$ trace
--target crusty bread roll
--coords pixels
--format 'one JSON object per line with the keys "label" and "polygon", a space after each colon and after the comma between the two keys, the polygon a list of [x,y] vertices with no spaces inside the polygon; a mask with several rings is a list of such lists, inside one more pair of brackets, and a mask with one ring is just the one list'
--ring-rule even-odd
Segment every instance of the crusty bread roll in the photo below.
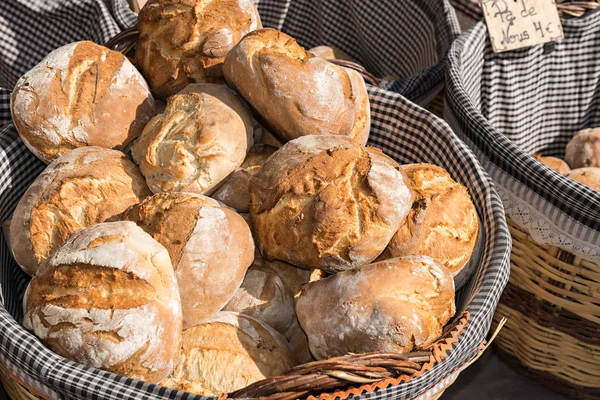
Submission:
{"label": "crusty bread roll", "polygon": [[229,311],[238,312],[255,318],[263,322],[283,335],[288,329],[295,318],[294,303],[294,299],[286,289],[283,282],[277,273],[272,271],[252,266],[247,272],[241,287],[237,290],[231,299],[223,309],[223,311]]}
{"label": "crusty bread roll", "polygon": [[24,326],[33,332],[51,350],[64,357],[87,365],[156,384],[168,375],[173,368],[181,344],[182,324],[180,297],[171,262],[167,250],[132,222],[112,222],[98,224],[77,232],[43,263],[27,289],[24,300],[25,309]]}
{"label": "crusty bread roll", "polygon": [[257,9],[251,0],[150,0],[142,9],[138,17],[138,23],[140,34],[136,51],[137,62],[155,94],[162,99],[176,93],[190,83],[196,82],[223,83],[222,66],[226,54],[247,33],[258,28],[262,27]]}
{"label": "crusty bread roll", "polygon": [[252,147],[240,167],[236,169],[212,195],[213,198],[236,210],[241,213],[248,213],[250,200],[248,186],[250,177],[257,173],[261,166],[268,157],[277,150],[269,145],[259,144]]}
{"label": "crusty bread roll", "polygon": [[311,354],[307,335],[306,334],[301,327],[298,320],[295,315],[293,322],[284,335],[288,341],[290,349],[298,364],[303,364],[315,361],[315,359]]}
{"label": "crusty bread roll", "polygon": [[76,147],[99,146],[107,148],[123,149],[128,143],[139,135],[148,121],[154,116],[155,108],[154,101],[144,78],[122,54],[88,41],[70,43],[53,51],[36,66],[18,80],[11,97],[11,109],[14,123],[23,141],[36,157],[48,163]]}
{"label": "crusty bread roll", "polygon": [[566,176],[580,183],[598,191],[600,191],[600,168],[592,167],[588,167],[586,168],[580,168],[571,170]]}
{"label": "crusty bread roll", "polygon": [[185,330],[183,336],[182,353],[171,375],[159,384],[163,386],[209,396],[217,396],[222,393],[229,393],[266,378],[280,375],[293,367],[294,359],[285,340],[276,331],[252,317],[232,312],[220,312],[205,323]]}
{"label": "crusty bread roll", "polygon": [[24,271],[31,275],[35,274],[40,263],[76,231],[103,221],[122,212],[130,206],[137,203],[150,194],[144,180],[137,167],[122,152],[98,147],[82,147],[74,150],[55,160],[39,175],[20,200],[13,214],[11,225],[11,248],[15,259]]}
{"label": "crusty bread roll", "polygon": [[308,283],[311,279],[311,273],[314,271],[321,271],[319,270],[314,270],[310,271],[298,268],[287,263],[277,260],[269,261],[263,258],[258,249],[255,253],[255,258],[253,264],[254,268],[270,271],[275,273],[280,277],[289,296],[294,299],[298,296],[304,284]]}
{"label": "crusty bread roll", "polygon": [[567,174],[571,170],[568,164],[564,161],[558,158],[549,156],[543,156],[538,153],[533,154],[534,158],[544,164],[551,169],[561,174]]}
{"label": "crusty bread roll", "polygon": [[141,136],[132,147],[132,155],[145,177],[149,187],[155,193],[167,191],[184,191],[210,195],[224,179],[240,166],[252,146],[253,134],[253,121],[251,113],[241,99],[225,86],[209,84],[193,84],[167,100],[167,106],[164,113],[155,116],[145,128]]}
{"label": "crusty bread roll", "polygon": [[571,168],[576,169],[587,167],[600,167],[600,128],[591,128],[577,132],[567,146],[565,152],[565,160]]}
{"label": "crusty bread roll", "polygon": [[455,280],[455,286],[459,289],[468,279],[471,271],[466,267],[473,253],[479,237],[479,220],[477,212],[465,187],[453,180],[446,170],[432,164],[411,164],[402,167],[408,176],[415,198],[411,211],[391,240],[388,247],[393,257],[399,257],[411,255],[423,255],[433,257],[451,270]]}
{"label": "crusty bread roll", "polygon": [[302,48],[289,36],[273,29],[263,29],[249,33],[227,55],[223,68],[224,75],[229,85],[235,88],[242,97],[252,105],[257,112],[288,140],[308,135],[345,135],[363,145],[367,142],[370,126],[370,109],[368,96],[363,78],[358,72],[335,65],[320,57],[316,57]]}
{"label": "crusty bread roll", "polygon": [[297,315],[303,329],[307,334],[312,354],[319,360],[351,353],[359,353],[376,351],[405,353],[428,346],[440,336],[443,328],[455,312],[453,279],[450,271],[432,258],[421,256],[402,257],[364,266],[357,270],[345,271],[307,285],[297,302]]}
{"label": "crusty bread roll", "polygon": [[241,285],[247,270],[253,261],[254,245],[250,230],[243,218],[231,210],[220,206],[218,202],[205,196],[189,193],[161,193],[148,198],[124,212],[122,218],[136,223],[156,240],[166,247],[171,257],[181,294],[184,330],[200,323],[211,317],[224,307]]}
{"label": "crusty bread roll", "polygon": [[322,136],[312,135],[302,137],[286,144],[268,159],[258,173],[250,181],[251,213],[252,224],[261,253],[267,260],[279,259],[303,268],[318,268],[330,273],[358,267],[375,259],[384,249],[410,210],[412,202],[412,195],[406,175],[393,160],[374,148],[363,148],[346,136]]}
{"label": "crusty bread roll", "polygon": [[317,46],[312,48],[307,51],[314,55],[326,59],[337,59],[349,61],[353,61],[346,53],[339,49],[328,46],[323,45],[321,46]]}

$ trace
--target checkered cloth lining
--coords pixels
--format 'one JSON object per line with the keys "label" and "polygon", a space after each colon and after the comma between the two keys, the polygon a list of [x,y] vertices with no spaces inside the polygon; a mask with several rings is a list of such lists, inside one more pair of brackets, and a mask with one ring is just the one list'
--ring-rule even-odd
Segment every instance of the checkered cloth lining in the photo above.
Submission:
{"label": "checkered cloth lining", "polygon": [[480,3],[480,0],[450,0],[451,4],[458,12],[462,13],[468,17],[477,21],[483,19],[483,15]]}
{"label": "checkered cloth lining", "polygon": [[[454,136],[446,124],[396,93],[379,88],[369,87],[372,112],[372,128],[370,144],[379,147],[401,163],[430,162],[443,166],[457,179],[468,187],[481,217],[486,235],[485,246],[478,271],[466,287],[457,294],[457,301],[469,310],[472,316],[469,326],[448,357],[431,371],[408,383],[362,396],[366,398],[412,398],[433,388],[440,387],[441,382],[475,354],[479,345],[486,336],[497,301],[508,278],[510,239],[504,219],[501,203],[487,176],[467,147]],[[68,399],[197,399],[205,398],[170,390],[90,368],[65,360],[46,349],[33,336],[22,329],[18,323],[22,317],[22,297],[29,278],[17,267],[4,240],[0,240],[0,284],[4,307],[0,307],[0,358],[19,379],[49,397]],[[124,27],[133,25],[135,18],[122,0],[73,0],[69,2],[49,1],[33,1],[2,0],[0,4],[0,33],[5,39],[0,45],[2,57],[0,68],[0,86],[12,87],[16,78],[53,49],[71,41],[89,39],[102,43]],[[12,125],[6,125],[0,132],[0,221],[9,218],[22,194],[44,167],[24,146]],[[331,26],[343,26],[351,20],[367,23],[368,10],[357,2],[348,19],[319,29],[313,20],[309,30],[323,29],[323,42],[316,37],[301,39],[306,46],[312,40],[336,46],[373,68],[385,73],[385,65],[378,66],[371,49],[379,48],[388,53],[387,48],[372,38],[364,25],[355,31],[363,33],[356,40],[364,41],[364,46],[353,47],[341,38],[331,39]],[[305,6],[303,1],[293,2],[261,0],[259,8],[264,25],[299,30],[299,19],[291,17],[296,7]],[[369,11],[381,16],[380,9],[386,9],[385,18],[395,14],[381,2],[372,2],[380,8]],[[0,104],[7,105],[8,91],[0,91]],[[378,31],[386,31],[377,16],[373,21]],[[36,32],[44,32],[43,37],[38,40]],[[7,119],[9,114],[0,112],[0,117]],[[411,23],[414,29],[415,7]],[[323,11],[333,8],[323,5]],[[361,54],[360,48],[370,49]]]}
{"label": "checkered cloth lining", "polygon": [[[300,44],[307,48],[325,44],[342,49],[378,77],[397,77],[396,81],[382,81],[382,87],[402,94],[414,102],[425,106],[439,93],[444,81],[444,60],[453,40],[458,36],[460,29],[456,15],[448,0],[351,0],[341,3],[337,0],[261,0],[258,5],[264,26],[280,29],[296,38]],[[56,0],[1,0],[0,5],[0,58],[0,87],[12,89],[18,78],[30,69],[52,50],[67,43],[85,39],[103,43],[124,28],[135,24],[136,15],[128,10],[126,0],[74,0],[67,2]],[[0,118],[4,117],[6,103],[1,102],[6,93],[0,93]]]}
{"label": "checkered cloth lining", "polygon": [[565,37],[564,41],[503,53],[493,54],[489,41],[485,24],[481,21],[471,30],[460,36],[454,44],[448,56],[445,116],[459,137],[471,145],[483,164],[494,164],[488,170],[500,185],[510,176],[519,182],[520,187],[510,189],[515,193],[525,193],[523,199],[530,202],[536,195],[546,200],[543,205],[539,202],[529,203],[555,222],[560,228],[597,247],[600,240],[600,193],[567,178],[549,169],[528,154],[536,152],[563,158],[566,145],[576,131],[584,128],[600,126],[600,12],[592,12],[580,19],[566,19],[562,21]]}

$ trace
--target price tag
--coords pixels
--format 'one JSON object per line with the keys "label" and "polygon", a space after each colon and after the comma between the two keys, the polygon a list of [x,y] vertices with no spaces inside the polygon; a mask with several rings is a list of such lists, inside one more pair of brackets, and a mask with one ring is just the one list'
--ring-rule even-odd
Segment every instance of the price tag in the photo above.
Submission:
{"label": "price tag", "polygon": [[564,38],[562,27],[556,5],[554,0],[481,0],[481,4],[488,29],[493,51],[497,53],[532,46],[539,44],[560,40]]}

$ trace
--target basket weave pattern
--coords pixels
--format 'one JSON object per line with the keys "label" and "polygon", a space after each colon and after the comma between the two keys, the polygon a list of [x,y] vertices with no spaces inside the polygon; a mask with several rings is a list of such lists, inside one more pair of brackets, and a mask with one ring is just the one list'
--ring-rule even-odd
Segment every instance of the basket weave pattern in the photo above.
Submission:
{"label": "basket weave pattern", "polygon": [[558,391],[579,399],[600,399],[600,267],[555,247],[538,244],[512,221],[507,219],[513,239],[513,248],[511,256],[511,276],[506,289],[502,296],[494,317],[495,324],[503,317],[508,317],[508,322],[496,340],[496,344],[509,363],[526,374]]}

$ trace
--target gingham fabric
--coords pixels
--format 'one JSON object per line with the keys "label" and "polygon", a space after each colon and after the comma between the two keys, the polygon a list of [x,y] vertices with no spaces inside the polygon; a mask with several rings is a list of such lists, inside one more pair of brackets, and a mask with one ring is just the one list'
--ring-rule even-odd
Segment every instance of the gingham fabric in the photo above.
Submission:
{"label": "gingham fabric", "polygon": [[452,5],[458,12],[463,14],[469,18],[477,21],[482,19],[483,15],[480,3],[481,0],[450,0]]}
{"label": "gingham fabric", "polygon": [[[364,398],[413,398],[422,394],[430,395],[447,384],[447,379],[474,355],[487,334],[495,307],[508,278],[510,241],[500,200],[488,177],[467,147],[454,136],[446,123],[396,93],[381,88],[369,87],[372,112],[372,127],[370,144],[378,147],[401,163],[430,162],[444,167],[469,189],[483,224],[485,243],[476,275],[458,294],[459,309],[467,309],[472,313],[469,325],[446,359],[422,376],[399,386],[363,395]],[[29,279],[16,265],[4,240],[0,240],[0,282],[4,305],[0,309],[0,359],[18,379],[48,397],[66,399],[200,399],[204,398],[170,390],[83,366],[64,359],[49,351],[19,325],[22,314],[22,295]],[[24,146],[10,123],[0,130],[0,221],[9,218],[22,194],[44,167]],[[119,2],[87,0],[63,3],[96,10],[85,13],[101,20],[85,19],[85,27],[94,27],[104,33],[76,32],[41,50],[36,59],[40,59],[51,49],[69,41],[90,38],[103,42],[123,27],[133,24],[136,18]],[[286,2],[262,0],[258,7],[265,25],[287,29],[288,21],[299,21],[291,16],[303,1]],[[357,2],[353,10],[357,22],[356,29],[366,38],[384,29],[371,18],[372,27],[365,25],[369,15],[393,14],[389,7],[397,3],[391,2],[384,9],[382,2],[363,2],[371,4],[371,9],[365,8]],[[52,9],[45,0],[41,13],[29,11],[19,17],[30,22],[10,25],[3,20],[4,37],[9,29],[34,29],[47,28],[53,24],[41,22]],[[380,56],[373,54],[358,61],[373,63],[370,68],[377,68],[377,57],[384,58],[390,49],[379,43]],[[357,57],[364,57],[350,42],[328,42]],[[13,14],[17,11],[15,0],[3,0],[0,4],[0,19],[5,17],[7,7]],[[329,24],[323,19],[324,39],[333,34],[332,27],[351,23],[345,20]],[[15,61],[5,62],[5,41],[0,43],[3,60],[8,67],[25,69],[36,63],[32,56],[28,67],[16,67]],[[307,29],[304,45],[309,45],[317,25],[310,24]],[[76,20],[75,16],[54,23],[62,24],[62,31]],[[369,42],[370,52],[377,48],[376,42]],[[313,2],[329,10],[323,2]],[[330,11],[322,17],[333,18]],[[65,14],[52,11],[56,16]]]}
{"label": "gingham fabric", "polygon": [[503,199],[507,215],[529,232],[538,241],[560,247],[593,262],[600,260],[600,193],[567,178],[549,169],[528,154],[536,152],[563,158],[566,145],[576,131],[584,128],[600,126],[600,12],[593,12],[580,19],[566,19],[562,21],[565,39],[561,42],[496,54],[491,49],[485,24],[481,22],[455,42],[448,56],[445,117],[455,132],[472,148],[482,164],[492,177]]}

